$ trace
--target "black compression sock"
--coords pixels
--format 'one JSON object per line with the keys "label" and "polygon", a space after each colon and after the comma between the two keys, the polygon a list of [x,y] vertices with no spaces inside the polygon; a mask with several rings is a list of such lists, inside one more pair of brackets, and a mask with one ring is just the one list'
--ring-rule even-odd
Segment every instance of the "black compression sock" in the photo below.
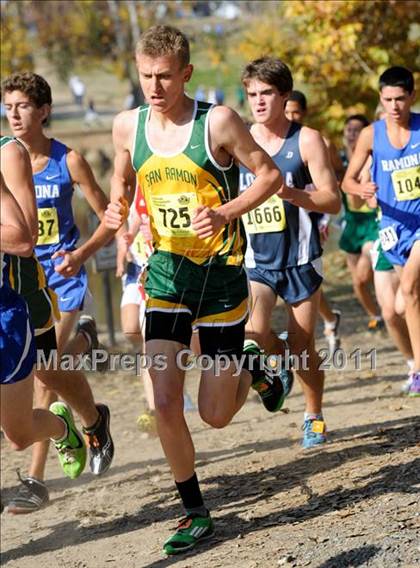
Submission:
{"label": "black compression sock", "polygon": [[102,418],[101,414],[98,411],[98,417],[95,423],[92,425],[88,427],[84,427],[82,428],[83,432],[87,434],[90,433],[94,432],[97,429],[101,422]]}
{"label": "black compression sock", "polygon": [[195,514],[201,516],[207,516],[209,511],[205,508],[196,473],[189,479],[182,482],[175,482],[178,491],[187,514]]}

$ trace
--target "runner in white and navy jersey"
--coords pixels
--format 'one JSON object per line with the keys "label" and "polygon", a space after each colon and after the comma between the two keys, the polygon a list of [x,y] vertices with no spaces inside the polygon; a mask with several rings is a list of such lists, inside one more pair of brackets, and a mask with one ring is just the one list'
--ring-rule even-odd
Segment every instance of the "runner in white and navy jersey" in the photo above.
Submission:
{"label": "runner in white and navy jersey", "polygon": [[[347,171],[343,184],[344,191],[369,199],[375,196],[381,212],[379,235],[383,252],[399,276],[401,289],[405,304],[405,316],[414,359],[414,368],[410,377],[409,396],[420,396],[420,236],[420,115],[410,111],[415,100],[414,81],[413,74],[407,68],[395,66],[386,70],[379,78],[380,101],[385,112],[385,118],[374,123],[362,131]],[[372,155],[372,181],[363,184],[358,183],[358,176],[368,157]]]}
{"label": "runner in white and navy jersey", "polygon": [[[337,309],[332,309],[322,288],[321,287],[319,312],[324,324],[324,334],[329,346],[331,355],[339,348],[341,343],[339,330],[341,318],[341,311]],[[285,114],[288,120],[300,124],[304,124],[307,113],[307,100],[304,93],[297,90],[293,90],[288,98],[285,109]],[[341,181],[344,173],[344,169],[336,148],[334,144],[327,138],[323,135],[323,139],[327,147],[332,166],[338,181]],[[320,233],[321,245],[325,244],[329,235],[329,229],[330,215],[326,214],[318,214],[318,227]]]}
{"label": "runner in white and navy jersey", "polygon": [[[322,402],[324,375],[319,369],[319,359],[314,347],[314,332],[318,314],[322,277],[321,258],[322,252],[318,227],[318,213],[337,213],[340,203],[335,176],[330,163],[327,149],[320,134],[316,131],[288,120],[285,115],[285,104],[293,87],[292,75],[285,63],[275,58],[265,57],[252,62],[245,67],[242,78],[255,122],[250,131],[259,145],[269,153],[283,175],[291,196],[283,200],[276,195],[242,218],[248,235],[247,266],[252,292],[253,310],[246,328],[247,336],[254,338],[269,353],[283,353],[284,345],[270,329],[270,319],[278,295],[285,301],[288,317],[288,337],[292,353],[299,354],[306,351],[308,355],[308,368],[297,370],[304,391],[306,406],[303,444],[305,448],[326,442],[326,429],[322,413]],[[241,189],[245,191],[253,180],[253,175],[242,167],[241,174]]]}

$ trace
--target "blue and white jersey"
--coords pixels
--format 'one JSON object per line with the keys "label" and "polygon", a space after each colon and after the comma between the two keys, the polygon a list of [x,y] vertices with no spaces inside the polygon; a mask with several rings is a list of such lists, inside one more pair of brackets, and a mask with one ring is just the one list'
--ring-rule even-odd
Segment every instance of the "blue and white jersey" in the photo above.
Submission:
{"label": "blue and white jersey", "polygon": [[67,156],[67,146],[52,138],[50,158],[44,170],[33,175],[37,203],[39,232],[38,241],[35,250],[37,256],[41,261],[49,259],[55,252],[61,249],[73,251],[79,238],[79,232],[74,220],[72,207],[73,187],[66,160]]}
{"label": "blue and white jersey", "polygon": [[[248,268],[253,268],[257,265],[269,270],[279,270],[289,267],[301,266],[321,256],[322,252],[319,235],[318,224],[319,214],[305,210],[281,199],[277,195],[273,195],[268,200],[252,211],[242,217],[248,238],[248,245],[245,262]],[[299,148],[299,140],[301,125],[292,122],[285,140],[279,152],[271,157],[281,171],[287,185],[299,189],[309,189],[313,186],[309,171],[302,159]],[[240,172],[240,191],[246,190],[252,183],[256,176],[241,165]]]}
{"label": "blue and white jersey", "polygon": [[393,146],[389,139],[385,120],[374,121],[373,161],[371,170],[374,183],[378,186],[377,195],[378,204],[382,213],[380,223],[382,228],[398,223],[415,230],[420,226],[420,114],[410,113],[410,137],[406,146],[400,149]]}

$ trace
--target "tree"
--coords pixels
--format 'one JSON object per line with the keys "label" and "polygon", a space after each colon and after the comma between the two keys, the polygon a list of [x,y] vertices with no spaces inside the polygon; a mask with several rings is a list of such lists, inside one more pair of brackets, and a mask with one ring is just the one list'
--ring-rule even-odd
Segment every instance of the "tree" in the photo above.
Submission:
{"label": "tree", "polygon": [[24,24],[22,6],[19,2],[14,3],[9,2],[2,5],[1,18],[1,41],[2,45],[1,72],[2,76],[6,76],[14,72],[25,70],[33,70],[32,48],[27,27]]}
{"label": "tree", "polygon": [[[76,66],[81,66],[86,69],[101,66],[122,78],[128,79],[133,86],[138,82],[134,66],[134,50],[142,29],[151,25],[155,19],[156,5],[130,0],[118,1],[112,0],[39,0],[35,1],[4,2],[2,9],[2,26],[4,73],[8,73],[12,70],[28,69],[29,55],[35,51],[34,44],[44,52],[61,79],[66,80]],[[28,28],[32,31],[31,41],[28,40]]]}
{"label": "tree", "polygon": [[365,112],[372,118],[378,101],[377,88],[378,75],[391,65],[403,65],[413,68],[419,61],[418,49],[419,27],[417,23],[419,14],[417,1],[388,0],[384,1],[371,0],[365,1],[314,1],[296,0],[279,3],[265,15],[260,26],[247,28],[238,50],[249,60],[265,54],[274,54],[284,60],[291,68],[296,83],[303,85],[308,92],[313,123],[337,136],[342,129],[344,117],[351,112]]}

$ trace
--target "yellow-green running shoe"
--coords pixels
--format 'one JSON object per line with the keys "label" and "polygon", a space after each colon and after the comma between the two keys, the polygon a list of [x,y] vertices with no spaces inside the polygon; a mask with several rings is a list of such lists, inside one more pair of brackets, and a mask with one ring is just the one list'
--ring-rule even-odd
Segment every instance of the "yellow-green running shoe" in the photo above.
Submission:
{"label": "yellow-green running shoe", "polygon": [[48,408],[52,413],[64,420],[67,426],[67,437],[60,441],[53,440],[58,453],[59,461],[65,475],[73,479],[78,477],[83,472],[86,462],[87,453],[85,443],[83,438],[76,428],[71,410],[64,402],[55,402]]}

